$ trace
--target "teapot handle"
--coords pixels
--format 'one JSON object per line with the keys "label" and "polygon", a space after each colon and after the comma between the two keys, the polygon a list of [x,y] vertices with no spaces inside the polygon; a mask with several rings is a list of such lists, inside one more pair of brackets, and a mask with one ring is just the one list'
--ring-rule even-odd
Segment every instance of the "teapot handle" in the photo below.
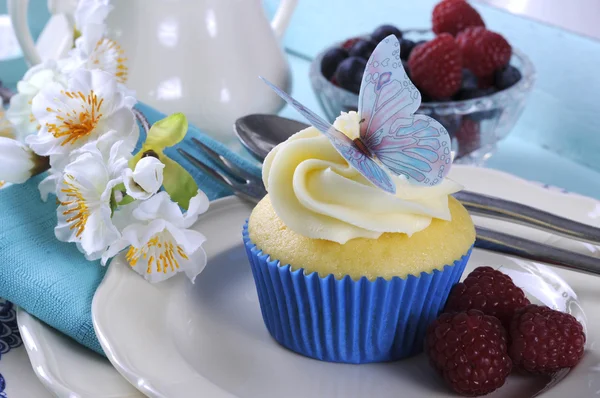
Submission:
{"label": "teapot handle", "polygon": [[[40,35],[38,40],[39,48],[35,44],[30,31],[27,20],[29,0],[8,0],[8,9],[15,34],[22,51],[29,65],[35,65],[41,63],[44,59],[51,58],[58,58],[66,53],[73,43],[74,22],[65,14],[55,14],[64,8],[60,0],[49,0],[49,9],[53,14]],[[42,54],[39,53],[42,48]]]}
{"label": "teapot handle", "polygon": [[14,31],[25,58],[30,65],[33,65],[41,63],[41,58],[37,50],[28,26],[27,17],[28,6],[29,0],[8,0],[8,9]]}
{"label": "teapot handle", "polygon": [[297,0],[282,0],[271,22],[271,26],[275,34],[278,39],[282,39],[291,19],[293,12],[297,4]]}

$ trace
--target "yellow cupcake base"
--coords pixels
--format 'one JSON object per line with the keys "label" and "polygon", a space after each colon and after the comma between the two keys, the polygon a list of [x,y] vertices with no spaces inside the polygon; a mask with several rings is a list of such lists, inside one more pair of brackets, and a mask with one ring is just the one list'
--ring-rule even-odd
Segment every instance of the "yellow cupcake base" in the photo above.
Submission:
{"label": "yellow cupcake base", "polygon": [[303,268],[306,274],[316,272],[322,277],[332,274],[339,280],[348,274],[354,281],[364,277],[372,281],[379,277],[390,279],[395,276],[405,278],[409,275],[419,276],[423,272],[429,273],[435,270],[442,270],[446,264],[451,264],[467,253],[475,241],[475,231],[473,223],[466,209],[455,198],[449,197],[449,204],[452,220],[448,221],[433,219],[429,227],[409,237],[405,234],[397,233],[385,233],[378,239],[357,238],[342,244],[325,240],[308,238],[291,231],[276,214],[267,195],[255,208],[250,217],[248,225],[249,237],[258,248],[283,264],[290,264],[292,270]]}

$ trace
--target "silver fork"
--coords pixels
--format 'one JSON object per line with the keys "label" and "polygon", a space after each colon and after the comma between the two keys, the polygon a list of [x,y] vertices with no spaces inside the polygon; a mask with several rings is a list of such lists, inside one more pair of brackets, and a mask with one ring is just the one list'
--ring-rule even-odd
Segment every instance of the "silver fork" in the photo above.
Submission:
{"label": "silver fork", "polygon": [[212,177],[219,183],[233,191],[235,195],[247,201],[254,203],[258,203],[267,193],[261,180],[247,171],[231,162],[195,138],[190,139],[213,163],[216,167],[210,165],[180,148],[177,151],[196,167]]}
{"label": "silver fork", "polygon": [[[600,275],[600,259],[557,248],[544,244],[476,226],[477,239],[474,247],[550,264],[577,271]],[[262,180],[235,165],[196,139],[191,139],[194,143],[216,166],[211,166],[182,149],[177,150],[195,166],[212,177],[221,184],[230,189],[239,197],[255,204],[266,195]],[[467,197],[458,197],[465,201],[465,205],[472,209],[474,199],[477,199],[479,194],[470,193]],[[544,227],[539,221],[527,224],[528,226],[539,229],[552,230]],[[526,216],[516,220],[506,216],[504,220],[526,224]],[[513,206],[520,206],[524,208],[511,209],[519,215],[519,210],[528,211],[527,207],[510,201]],[[543,212],[551,220],[565,220],[549,213]],[[496,218],[501,218],[502,214],[496,213],[487,215]],[[563,233],[568,236],[578,236],[574,233]],[[507,201],[502,201],[496,205],[502,205]],[[490,200],[482,195],[484,200]],[[535,209],[538,215],[540,210]],[[561,228],[555,228],[555,232]]]}

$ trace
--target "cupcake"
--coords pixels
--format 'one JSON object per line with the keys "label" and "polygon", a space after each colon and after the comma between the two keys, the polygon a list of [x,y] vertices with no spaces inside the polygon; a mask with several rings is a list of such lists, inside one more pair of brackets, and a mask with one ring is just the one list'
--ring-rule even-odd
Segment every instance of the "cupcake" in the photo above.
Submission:
{"label": "cupcake", "polygon": [[451,165],[451,140],[444,127],[428,116],[414,114],[421,102],[421,94],[407,76],[400,61],[400,42],[391,34],[379,43],[369,58],[361,82],[358,112],[342,113],[332,126],[269,82],[264,81],[315,126],[303,130],[275,148],[266,158],[263,167],[263,179],[268,195],[256,206],[243,230],[243,238],[255,281],[262,313],[268,331],[280,344],[300,354],[320,360],[350,363],[365,363],[397,360],[421,352],[426,329],[442,309],[452,287],[460,278],[470,255],[475,238],[474,226],[465,208],[450,195],[462,188],[446,177]]}
{"label": "cupcake", "polygon": [[[256,285],[262,314],[266,327],[275,340],[285,347],[300,354],[320,360],[349,363],[366,363],[398,360],[421,352],[426,329],[443,308],[452,286],[459,281],[470,255],[475,238],[474,226],[465,208],[450,195],[460,190],[462,186],[445,177],[433,186],[416,185],[404,176],[389,174],[396,188],[394,195],[376,187],[342,156],[327,137],[312,126],[299,132],[273,150],[266,158],[263,167],[263,179],[268,194],[254,209],[243,230],[243,238]],[[334,126],[349,137],[356,136],[360,120],[356,111],[339,116]]]}

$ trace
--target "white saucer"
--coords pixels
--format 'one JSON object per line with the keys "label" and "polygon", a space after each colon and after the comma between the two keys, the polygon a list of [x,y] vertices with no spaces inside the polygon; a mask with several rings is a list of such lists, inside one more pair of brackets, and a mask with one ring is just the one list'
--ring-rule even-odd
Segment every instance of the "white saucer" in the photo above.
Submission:
{"label": "white saucer", "polygon": [[[241,228],[251,210],[250,206],[234,197],[212,202],[210,211],[199,220],[196,227],[207,236],[208,267],[193,286],[184,276],[158,285],[150,285],[126,266],[122,256],[115,259],[94,298],[92,310],[95,329],[108,358],[124,377],[150,397],[289,397],[387,397],[454,396],[429,367],[423,355],[395,363],[355,365],[325,363],[299,356],[279,346],[269,335],[262,320],[253,280],[241,241]],[[531,299],[573,314],[586,324],[588,341],[586,356],[580,365],[555,380],[511,375],[505,385],[490,397],[530,397],[539,394],[546,397],[593,397],[600,388],[597,371],[600,361],[600,318],[592,316],[600,305],[599,282],[598,278],[475,249],[465,274],[478,265],[498,266],[511,275],[517,284],[525,288]],[[553,192],[506,174],[488,169],[454,166],[451,176],[469,189],[522,202],[584,222],[600,225],[600,203],[585,197]],[[485,225],[530,238],[598,256],[598,250],[592,246],[568,241],[522,227],[486,220]]]}
{"label": "white saucer", "polygon": [[33,369],[38,378],[44,386],[58,398],[136,398],[144,396],[119,375],[108,360],[76,343],[19,308],[17,314],[19,329]]}

